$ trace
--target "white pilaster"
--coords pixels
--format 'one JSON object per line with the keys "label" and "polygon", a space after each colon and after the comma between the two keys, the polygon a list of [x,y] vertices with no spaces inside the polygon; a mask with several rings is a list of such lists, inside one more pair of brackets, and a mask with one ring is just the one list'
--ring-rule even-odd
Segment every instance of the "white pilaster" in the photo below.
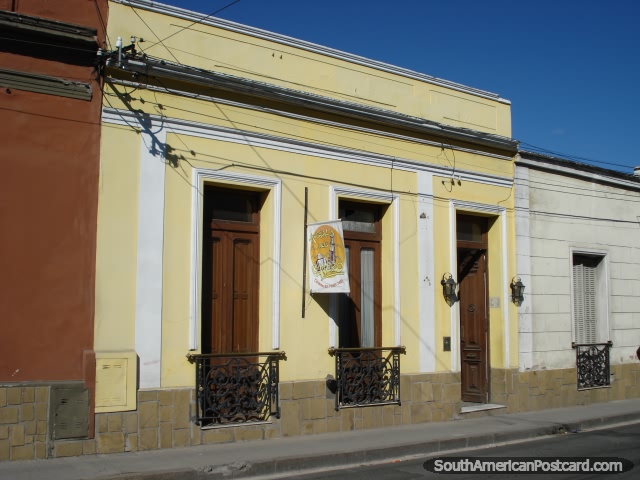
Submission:
{"label": "white pilaster", "polygon": [[[454,276],[455,281],[459,282],[457,271],[457,248],[456,225],[456,207],[453,201],[449,201],[449,221],[450,255],[450,262],[449,273]],[[458,371],[458,366],[459,345],[458,334],[459,317],[458,312],[458,302],[455,302],[450,308],[451,364],[451,371]]]}
{"label": "white pilaster", "polygon": [[508,254],[507,231],[507,225],[506,210],[503,210],[500,215],[501,217],[501,230],[502,236],[501,240],[502,246],[502,266],[503,292],[502,297],[503,319],[504,354],[505,368],[510,368],[510,333],[509,312],[510,294],[509,296],[510,284],[510,280],[508,277]]}
{"label": "white pilaster", "polygon": [[531,274],[531,251],[530,228],[529,197],[529,171],[527,167],[515,166],[515,214],[516,236],[516,271],[521,280],[526,287],[525,299],[518,308],[519,365],[521,370],[533,367],[533,321],[532,303],[528,298],[533,292],[533,286]]}
{"label": "white pilaster", "polygon": [[166,129],[150,125],[147,129],[143,129],[141,136],[140,174],[139,183],[137,258],[135,337],[135,348],[139,358],[139,376],[140,388],[159,388],[161,384],[162,305],[163,253],[165,175],[165,155]]}
{"label": "white pilaster", "polygon": [[435,290],[438,286],[434,277],[434,240],[433,217],[433,175],[426,172],[418,172],[418,216],[417,220],[418,230],[418,271],[419,293],[419,348],[420,372],[435,372],[436,362],[435,313]]}

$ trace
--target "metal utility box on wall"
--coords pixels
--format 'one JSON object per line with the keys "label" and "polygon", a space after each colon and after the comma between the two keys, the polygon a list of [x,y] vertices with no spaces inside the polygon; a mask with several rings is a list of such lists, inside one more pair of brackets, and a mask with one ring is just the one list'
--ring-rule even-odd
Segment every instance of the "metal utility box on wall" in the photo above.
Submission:
{"label": "metal utility box on wall", "polygon": [[67,383],[69,384],[52,385],[50,392],[50,412],[49,421],[51,436],[51,440],[86,438],[89,432],[89,414],[90,410],[89,397],[89,390],[81,383]]}
{"label": "metal utility box on wall", "polygon": [[124,350],[122,351],[96,351],[96,386],[95,409],[96,413],[116,412],[136,410],[137,378],[137,367],[138,359],[135,350]]}

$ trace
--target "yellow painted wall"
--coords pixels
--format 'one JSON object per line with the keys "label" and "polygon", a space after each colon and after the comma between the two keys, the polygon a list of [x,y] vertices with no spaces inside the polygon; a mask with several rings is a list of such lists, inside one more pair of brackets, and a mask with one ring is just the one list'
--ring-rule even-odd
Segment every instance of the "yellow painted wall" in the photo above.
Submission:
{"label": "yellow painted wall", "polygon": [[138,199],[140,144],[140,136],[131,129],[110,124],[103,124],[101,136],[101,158],[99,188],[96,265],[96,303],[94,337],[94,347],[96,351],[124,350],[133,349],[135,344],[136,279],[138,219],[137,211]]}
{"label": "yellow painted wall", "polygon": [[104,124],[101,133],[101,158],[99,188],[96,264],[94,347],[96,354],[96,398],[95,409],[97,413],[116,411],[136,410],[136,384],[137,362],[135,347],[136,280],[138,218],[137,211],[138,197],[140,136],[130,128]]}
{"label": "yellow painted wall", "polygon": [[[174,62],[255,80],[351,102],[365,104],[443,123],[511,137],[510,105],[467,93],[457,91],[368,67],[246,35],[191,22],[139,9],[133,14],[131,7],[110,2],[108,32],[110,38],[123,37],[125,45],[132,34],[146,41],[140,45],[148,54]],[[156,34],[166,38],[184,27],[188,28],[152,47],[158,40]]]}
{"label": "yellow painted wall", "polygon": [[[291,358],[306,360],[284,362],[282,380],[324,378],[332,369],[332,360],[327,354],[329,340],[328,299],[319,295],[307,298],[308,310],[305,319],[300,318],[302,236],[304,186],[309,186],[309,222],[329,219],[329,185],[349,184],[359,188],[390,189],[400,193],[401,324],[402,342],[412,353],[403,358],[403,372],[419,371],[417,263],[416,177],[414,173],[394,170],[387,169],[175,134],[169,131],[167,138],[168,150],[178,166],[168,163],[165,183],[165,236],[164,241],[162,386],[192,385],[194,368],[187,361],[189,314],[192,166],[270,176],[274,170],[283,180],[282,216],[283,220],[281,280],[281,347]],[[108,230],[101,226],[99,237],[112,248],[133,256],[122,268],[129,268],[128,281],[115,281],[112,288],[99,286],[109,298],[126,298],[121,291],[129,286],[130,307],[128,316],[117,315],[130,331],[128,345],[132,345],[135,304],[135,238],[137,195],[137,175],[140,137],[132,131],[104,126],[127,137],[128,141],[112,140],[119,147],[103,151],[103,170],[133,156],[136,160],[119,173],[131,183],[126,194],[113,203],[101,191],[101,204],[112,203],[101,217],[103,223],[120,224],[124,219],[132,233],[115,243],[108,242]],[[448,197],[493,205],[500,204],[512,208],[510,189],[469,182],[453,187],[441,185],[442,178],[434,177],[434,204],[436,275],[449,270],[449,222]],[[163,114],[200,122],[205,118],[222,126],[242,128],[233,120],[249,114],[238,109],[207,102],[196,102],[138,89],[129,107],[157,114],[157,104],[163,104]],[[451,151],[368,136],[353,132],[339,131],[332,141],[348,148],[363,148],[378,153],[391,153],[398,146],[418,158],[422,155],[442,165],[453,160]],[[383,344],[393,345],[394,335],[393,234],[393,209],[389,208],[383,220]],[[278,136],[286,137],[288,132],[303,132],[305,138],[314,143],[329,143],[332,133],[330,128],[252,111],[255,131],[277,131]],[[268,261],[262,268],[260,298],[260,349],[270,350],[271,345],[271,298],[270,290],[272,267]],[[512,167],[508,161],[460,151],[454,161],[477,171],[508,176]],[[271,234],[272,207],[269,199],[263,209],[261,236],[261,257],[269,260],[272,251]],[[495,341],[501,344],[502,327],[502,309],[492,309],[492,367],[503,364],[503,348],[494,348]],[[436,292],[436,339],[449,334],[449,310]],[[491,263],[491,291],[500,289],[503,282],[500,265]],[[499,221],[490,235],[492,252],[502,250]],[[511,347],[512,365],[517,364],[517,327],[513,324]],[[445,369],[450,363],[449,353],[438,351],[438,369]],[[101,342],[120,336],[119,329],[100,334]],[[110,268],[117,254],[114,250],[106,260],[101,252],[99,260]],[[113,107],[127,107],[110,96]],[[111,302],[119,310],[127,303]],[[510,259],[509,270],[515,269],[515,259]],[[509,228],[513,229],[512,214],[509,210]],[[517,314],[514,310],[509,316],[514,323]]]}
{"label": "yellow painted wall", "polygon": [[[231,167],[224,170],[271,177],[275,175],[262,171],[267,168],[288,173],[276,175],[283,181],[282,212],[280,306],[281,312],[280,328],[281,350],[285,350],[290,360],[282,364],[281,380],[324,378],[333,368],[333,359],[326,353],[329,346],[329,295],[306,295],[306,317],[301,319],[304,198],[304,187],[309,187],[309,222],[329,219],[329,186],[347,184],[349,179],[365,176],[370,188],[383,188],[389,185],[390,172],[385,169],[311,157],[303,157],[291,153],[181,135],[168,134],[167,142],[170,146],[180,144],[197,153],[186,160],[179,160],[177,167],[167,166],[165,196],[165,235],[164,240],[163,313],[162,386],[192,385],[194,367],[185,359],[188,349],[189,315],[190,253],[192,168],[217,168],[242,163],[244,167]],[[271,351],[272,294],[273,208],[272,197],[268,196],[261,212],[260,239],[261,249],[260,302],[260,351]],[[383,260],[382,264],[383,286],[383,344],[394,345],[394,278],[393,211],[390,207],[383,219]],[[407,257],[411,265],[404,274],[403,294],[408,316],[404,320],[410,331],[417,329],[417,314],[411,313],[417,294],[417,274],[409,253]],[[399,190],[414,189],[414,173],[395,172],[394,183]],[[413,216],[413,204],[401,201],[401,215]],[[418,361],[417,356],[402,363],[408,368],[417,369]],[[415,235],[405,239],[405,246],[412,245],[415,252]],[[215,159],[211,160],[199,152],[216,152]],[[411,342],[418,344],[416,339],[406,338]]]}
{"label": "yellow painted wall", "polygon": [[[327,353],[329,342],[329,295],[306,295],[306,318],[301,318],[304,187],[309,187],[309,222],[330,219],[329,185],[346,185],[363,189],[392,190],[399,195],[400,286],[394,285],[394,209],[389,206],[383,218],[382,273],[383,345],[394,346],[395,288],[400,288],[401,342],[408,350],[402,361],[403,373],[419,372],[419,314],[417,174],[408,172],[172,133],[167,130],[164,227],[161,383],[162,387],[192,386],[195,368],[186,360],[189,344],[192,188],[193,167],[280,178],[282,183],[280,290],[280,349],[286,351],[288,360],[281,364],[281,380],[319,379],[334,371],[333,359]],[[126,350],[134,348],[138,184],[141,137],[130,128],[104,124],[100,187],[96,292],[96,350]],[[209,34],[187,32],[176,37],[175,46],[189,47],[193,53],[215,52],[251,66],[256,72],[273,73],[292,80],[269,79],[293,88],[301,64],[311,85],[294,87],[318,93],[318,84],[342,96],[365,72],[370,81],[362,83],[367,100],[351,99],[374,104],[384,99],[397,110],[462,126],[474,121],[476,130],[490,131],[487,118],[495,115],[499,133],[510,134],[508,106],[331,59],[322,59],[336,68],[327,70],[320,56],[306,52],[295,64],[283,61],[276,73],[269,70],[274,57],[262,58],[267,42],[256,39],[242,47],[238,34],[198,26]],[[168,117],[404,158],[446,167],[506,177],[513,176],[512,162],[475,153],[450,150],[327,126],[222,104],[136,89],[124,104],[107,83],[105,106],[139,111]],[[450,269],[449,198],[507,207],[507,245],[502,244],[502,222],[496,221],[489,234],[490,296],[502,296],[504,284],[515,274],[515,236],[512,189],[465,181],[452,187],[448,178],[433,177],[434,205],[433,226],[436,280]],[[261,212],[260,251],[260,350],[271,351],[272,337],[273,210],[273,197],[269,194]],[[450,354],[442,351],[442,336],[450,335],[450,307],[443,301],[438,282],[434,282],[436,331],[437,371],[449,370]],[[109,37],[134,35],[152,39],[130,8],[111,3]],[[491,365],[495,368],[505,366],[501,309],[491,309]],[[511,367],[518,365],[517,309],[510,303]],[[166,17],[138,11],[156,32],[174,32]],[[204,60],[184,52],[179,59],[192,65],[213,68]],[[508,278],[503,278],[501,251],[508,250]],[[318,73],[323,69],[332,73],[328,76]]]}

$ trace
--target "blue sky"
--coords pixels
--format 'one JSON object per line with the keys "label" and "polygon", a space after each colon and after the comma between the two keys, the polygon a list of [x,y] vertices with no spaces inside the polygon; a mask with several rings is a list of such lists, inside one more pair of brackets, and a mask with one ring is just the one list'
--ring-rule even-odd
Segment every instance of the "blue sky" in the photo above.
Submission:
{"label": "blue sky", "polygon": [[[496,93],[512,102],[513,137],[521,141],[523,149],[543,148],[552,152],[572,155],[574,159],[629,173],[633,166],[640,166],[640,155],[634,144],[640,133],[640,2],[635,0],[554,0],[519,1],[515,0],[439,0],[325,0],[321,1],[287,0],[241,0],[216,16],[309,41]],[[162,0],[162,2],[209,15],[234,0]]]}

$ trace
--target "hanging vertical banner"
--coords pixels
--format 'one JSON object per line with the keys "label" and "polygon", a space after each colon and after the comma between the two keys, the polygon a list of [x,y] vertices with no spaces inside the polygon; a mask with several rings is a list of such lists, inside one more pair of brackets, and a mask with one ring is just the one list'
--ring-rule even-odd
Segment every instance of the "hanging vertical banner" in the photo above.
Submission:
{"label": "hanging vertical banner", "polygon": [[307,224],[308,232],[309,271],[310,293],[350,293],[349,279],[346,261],[342,224],[341,220]]}

